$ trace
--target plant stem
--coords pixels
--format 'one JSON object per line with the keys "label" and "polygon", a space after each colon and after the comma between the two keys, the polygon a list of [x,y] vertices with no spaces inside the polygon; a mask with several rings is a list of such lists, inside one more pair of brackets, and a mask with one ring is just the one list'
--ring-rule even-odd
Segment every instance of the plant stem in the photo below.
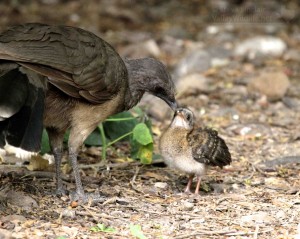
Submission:
{"label": "plant stem", "polygon": [[99,123],[99,128],[101,137],[102,147],[102,161],[103,159],[106,163],[106,155],[107,143],[105,134],[102,122],[100,125]]}
{"label": "plant stem", "polygon": [[106,147],[108,147],[115,143],[128,136],[132,134],[134,132],[132,131],[131,131],[127,133],[112,141],[107,144]]}
{"label": "plant stem", "polygon": [[125,118],[113,118],[104,120],[107,122],[110,121],[111,122],[118,121],[122,121],[133,120],[138,118],[140,117],[129,117]]}

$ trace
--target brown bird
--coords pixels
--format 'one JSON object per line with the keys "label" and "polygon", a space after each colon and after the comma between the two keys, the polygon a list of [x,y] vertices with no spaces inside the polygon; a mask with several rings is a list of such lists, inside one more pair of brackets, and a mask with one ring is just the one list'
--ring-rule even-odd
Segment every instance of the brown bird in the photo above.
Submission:
{"label": "brown bird", "polygon": [[195,194],[198,194],[200,188],[201,178],[205,173],[208,165],[222,167],[231,163],[231,155],[225,142],[222,138],[219,137],[217,131],[207,128],[196,128],[194,125],[194,115],[188,108],[178,108],[175,112],[174,117],[169,127],[161,136],[159,145],[161,153],[164,159],[165,163],[169,166],[189,174],[189,180],[185,192],[190,192],[192,181],[195,174],[198,179]]}
{"label": "brown bird", "polygon": [[44,124],[49,136],[51,148],[55,158],[57,186],[57,193],[64,193],[60,167],[63,148],[63,140],[66,130],[70,130],[68,146],[69,158],[72,164],[76,185],[75,199],[86,201],[88,197],[84,192],[78,168],[77,159],[79,148],[87,137],[95,128],[101,122],[111,115],[130,109],[138,103],[146,91],[164,100],[173,110],[178,106],[174,97],[175,88],[170,76],[162,63],[154,59],[148,58],[131,60],[127,59],[122,60],[116,51],[106,42],[92,33],[79,28],[64,26],[51,26],[43,24],[32,23],[12,27],[0,34],[0,147],[6,143],[31,151],[39,151],[42,130]]}

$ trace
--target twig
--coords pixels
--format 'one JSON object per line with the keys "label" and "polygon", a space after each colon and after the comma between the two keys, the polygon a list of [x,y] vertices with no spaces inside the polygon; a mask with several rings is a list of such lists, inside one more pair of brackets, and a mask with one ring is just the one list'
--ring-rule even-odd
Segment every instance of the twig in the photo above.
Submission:
{"label": "twig", "polygon": [[272,229],[268,229],[263,231],[258,232],[256,229],[255,232],[243,232],[225,231],[210,231],[200,230],[196,232],[188,234],[182,235],[181,235],[174,237],[176,239],[191,238],[195,236],[207,235],[208,236],[224,235],[229,236],[236,236],[251,235],[255,235],[265,233],[272,231],[274,230]]}
{"label": "twig", "polygon": [[112,219],[116,220],[117,219],[123,221],[128,222],[128,220],[123,218],[111,216],[103,213],[99,214],[95,213],[91,214],[90,212],[77,211],[76,214],[79,215],[84,216],[88,216],[93,217],[97,222],[99,219],[100,218],[108,219]]}
{"label": "twig", "polygon": [[117,163],[112,163],[105,165],[105,163],[101,161],[100,163],[85,165],[81,164],[80,163],[79,168],[83,169],[94,168],[99,168],[103,167],[104,169],[108,166],[110,168],[124,168],[130,165],[138,165],[136,166],[143,165],[139,162],[133,162]]}
{"label": "twig", "polygon": [[138,166],[136,166],[136,168],[134,176],[132,178],[131,183],[134,183],[136,179],[136,177],[137,177],[140,170],[140,167]]}
{"label": "twig", "polygon": [[259,229],[259,225],[256,225],[255,231],[254,234],[253,239],[257,239],[258,237]]}

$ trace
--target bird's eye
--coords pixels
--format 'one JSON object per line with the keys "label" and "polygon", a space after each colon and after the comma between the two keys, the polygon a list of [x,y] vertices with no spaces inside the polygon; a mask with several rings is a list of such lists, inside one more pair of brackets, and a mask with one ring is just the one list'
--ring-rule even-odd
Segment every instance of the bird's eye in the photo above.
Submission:
{"label": "bird's eye", "polygon": [[188,113],[186,117],[187,121],[190,121],[191,119],[190,113],[189,115]]}
{"label": "bird's eye", "polygon": [[158,94],[165,94],[165,92],[164,88],[160,87],[162,86],[158,86],[156,87],[155,88],[155,93]]}

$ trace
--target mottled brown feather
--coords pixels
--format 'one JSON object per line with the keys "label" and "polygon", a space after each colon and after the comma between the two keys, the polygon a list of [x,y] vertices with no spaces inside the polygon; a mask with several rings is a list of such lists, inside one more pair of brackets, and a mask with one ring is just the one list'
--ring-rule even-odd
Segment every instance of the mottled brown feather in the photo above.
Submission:
{"label": "mottled brown feather", "polygon": [[202,163],[213,166],[217,166],[222,167],[231,163],[231,156],[227,146],[224,140],[218,136],[218,132],[212,129],[206,128],[198,128],[192,130],[188,137],[189,144],[192,148],[192,154],[194,159],[199,162]]}

